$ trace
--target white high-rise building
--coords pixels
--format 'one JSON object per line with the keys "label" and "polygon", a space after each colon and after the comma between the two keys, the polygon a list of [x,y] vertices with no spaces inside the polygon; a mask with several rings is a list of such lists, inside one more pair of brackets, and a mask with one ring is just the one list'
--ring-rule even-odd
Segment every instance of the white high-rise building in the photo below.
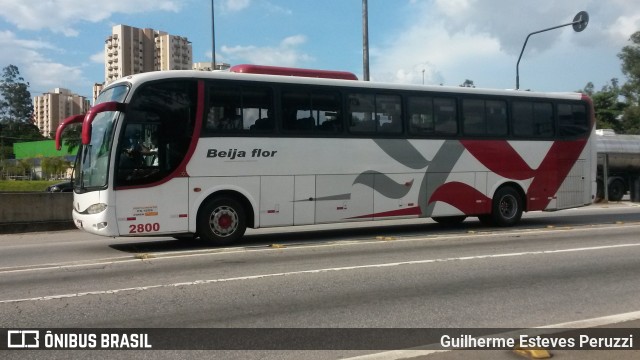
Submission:
{"label": "white high-rise building", "polygon": [[55,89],[40,96],[35,96],[33,100],[35,125],[39,128],[42,135],[46,137],[53,137],[58,126],[61,121],[70,116],[75,115],[82,114],[88,111],[90,107],[90,102],[83,96],[72,93],[70,90],[62,88],[55,88]]}
{"label": "white high-rise building", "polygon": [[143,29],[122,25],[113,26],[112,34],[105,40],[105,83],[107,84],[119,78],[138,73],[161,70],[188,70],[192,68],[192,45],[187,38],[148,28]]}

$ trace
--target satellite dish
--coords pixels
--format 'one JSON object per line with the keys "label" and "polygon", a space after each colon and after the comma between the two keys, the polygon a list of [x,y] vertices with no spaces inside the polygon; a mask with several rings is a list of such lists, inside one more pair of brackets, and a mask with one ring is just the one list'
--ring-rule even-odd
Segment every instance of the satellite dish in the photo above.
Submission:
{"label": "satellite dish", "polygon": [[587,26],[589,21],[589,16],[587,12],[585,11],[581,11],[574,17],[573,21],[572,26],[575,32],[580,32],[584,30]]}

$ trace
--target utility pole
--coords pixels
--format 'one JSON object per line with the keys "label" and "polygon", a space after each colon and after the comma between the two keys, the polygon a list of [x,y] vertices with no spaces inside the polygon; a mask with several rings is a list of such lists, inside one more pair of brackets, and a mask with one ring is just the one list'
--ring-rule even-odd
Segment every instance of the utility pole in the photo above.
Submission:
{"label": "utility pole", "polygon": [[369,52],[368,29],[368,7],[367,0],[363,0],[362,5],[362,13],[363,35],[363,81],[370,81],[369,72]]}
{"label": "utility pole", "polygon": [[532,35],[556,29],[567,26],[572,25],[575,32],[580,32],[584,30],[587,26],[589,21],[589,14],[585,11],[580,11],[574,18],[572,22],[533,32],[529,34],[526,38],[519,56],[516,66],[516,90],[519,90],[519,65],[524,51],[526,46],[529,39]]}
{"label": "utility pole", "polygon": [[212,34],[212,70],[216,70],[216,64],[215,45],[215,17],[214,4],[214,0],[211,0],[211,14]]}

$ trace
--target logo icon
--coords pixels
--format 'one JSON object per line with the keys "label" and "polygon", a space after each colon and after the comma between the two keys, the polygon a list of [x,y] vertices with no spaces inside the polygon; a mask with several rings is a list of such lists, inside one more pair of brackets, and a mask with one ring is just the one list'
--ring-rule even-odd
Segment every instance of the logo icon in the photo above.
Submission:
{"label": "logo icon", "polygon": [[39,348],[39,336],[40,334],[38,330],[8,330],[8,340],[7,348]]}

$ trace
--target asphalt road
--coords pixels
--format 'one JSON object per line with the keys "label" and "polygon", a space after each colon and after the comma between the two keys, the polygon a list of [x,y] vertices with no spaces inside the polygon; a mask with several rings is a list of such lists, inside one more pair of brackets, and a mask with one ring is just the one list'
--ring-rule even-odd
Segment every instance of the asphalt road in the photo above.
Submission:
{"label": "asphalt road", "polygon": [[[365,329],[424,328],[503,329],[541,327],[640,311],[640,208],[627,203],[595,206],[559,212],[526,214],[520,226],[509,229],[487,228],[470,219],[457,228],[445,228],[423,220],[249,231],[245,242],[234,247],[212,248],[197,242],[181,242],[166,238],[100,238],[77,231],[7,235],[0,235],[0,328],[283,328],[291,331],[273,339],[276,348],[287,349],[298,328],[358,328]],[[325,350],[336,346],[329,342],[316,351],[217,351],[214,358],[337,359],[383,352],[382,358],[409,358],[379,350]],[[54,351],[6,351],[9,358],[87,358],[131,358],[184,357],[177,351],[116,352]],[[212,352],[188,352],[188,357],[211,358]],[[330,330],[327,337],[350,335]],[[256,336],[271,337],[268,330]]]}

